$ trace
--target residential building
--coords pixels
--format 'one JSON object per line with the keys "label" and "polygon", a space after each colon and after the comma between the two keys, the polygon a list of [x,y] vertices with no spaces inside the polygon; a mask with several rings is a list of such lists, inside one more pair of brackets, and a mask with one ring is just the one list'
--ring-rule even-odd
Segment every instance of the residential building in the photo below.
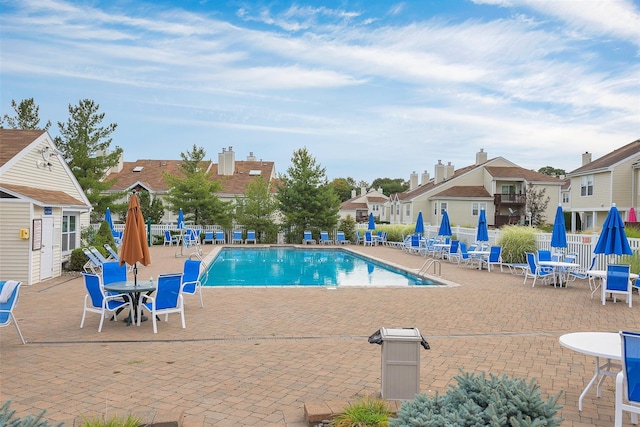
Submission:
{"label": "residential building", "polygon": [[68,260],[72,250],[80,246],[80,230],[89,225],[91,204],[65,161],[56,148],[48,132],[40,130],[26,130],[0,129],[0,270],[3,278],[21,281],[25,284],[33,284],[62,274],[62,263]]}
{"label": "residential building", "polygon": [[357,222],[364,222],[368,221],[369,214],[373,213],[375,221],[379,221],[386,217],[385,210],[389,197],[383,194],[382,189],[374,189],[367,191],[366,188],[361,188],[358,196],[356,190],[352,190],[351,198],[341,204],[339,212],[339,217],[343,219],[350,215]]}
{"label": "residential building", "polygon": [[569,202],[572,221],[572,231],[590,230],[599,231],[611,207],[614,202],[623,219],[627,219],[631,208],[637,209],[640,190],[640,139],[615,150],[593,161],[592,156],[589,152],[582,153],[582,166],[566,174],[571,181],[569,193]]}
{"label": "residential building", "polygon": [[[165,205],[165,214],[161,222],[167,224],[176,223],[178,211],[171,210],[165,201],[169,190],[168,184],[164,178],[164,173],[182,177],[181,160],[157,160],[145,159],[132,162],[124,162],[121,156],[119,164],[107,172],[105,180],[114,180],[108,192],[137,191],[144,189],[149,192],[152,197],[159,197]],[[252,152],[247,156],[246,160],[236,160],[232,146],[227,149],[223,148],[219,154],[217,164],[210,160],[202,162],[202,167],[211,175],[211,179],[221,183],[222,189],[217,195],[223,201],[235,201],[235,197],[243,197],[248,184],[257,176],[261,176],[271,181],[276,180],[275,163],[256,158]],[[276,191],[275,185],[271,189],[272,193]]]}
{"label": "residential building", "polygon": [[445,165],[440,159],[435,166],[433,179],[425,170],[419,182],[417,173],[413,172],[410,177],[410,187],[407,191],[391,195],[387,207],[385,220],[395,224],[413,224],[421,210],[425,224],[439,225],[444,211],[447,211],[451,223],[462,226],[473,226],[477,224],[479,212],[484,209],[486,214],[488,225],[497,227],[511,223],[525,224],[527,220],[526,189],[529,184],[550,198],[544,215],[548,222],[553,222],[554,213],[560,199],[563,180],[523,168],[501,157],[488,159],[488,155],[482,148],[476,155],[476,163],[456,170],[450,162]]}

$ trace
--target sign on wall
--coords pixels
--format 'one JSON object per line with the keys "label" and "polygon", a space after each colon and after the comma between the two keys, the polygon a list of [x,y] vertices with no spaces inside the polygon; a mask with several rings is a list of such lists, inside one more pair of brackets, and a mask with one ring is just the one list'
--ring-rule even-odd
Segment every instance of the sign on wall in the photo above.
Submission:
{"label": "sign on wall", "polygon": [[41,249],[42,245],[42,219],[34,219],[32,226],[32,251],[36,251]]}

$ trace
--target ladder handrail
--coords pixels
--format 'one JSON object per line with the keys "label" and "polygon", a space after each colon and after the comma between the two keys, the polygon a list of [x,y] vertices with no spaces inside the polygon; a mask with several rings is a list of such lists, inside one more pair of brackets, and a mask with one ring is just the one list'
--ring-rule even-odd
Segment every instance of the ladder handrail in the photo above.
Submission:
{"label": "ladder handrail", "polygon": [[436,277],[441,277],[441,264],[439,260],[433,259],[427,259],[423,264],[419,270],[418,272],[418,276],[423,277],[427,274],[429,268],[433,266],[433,275],[438,276]]}

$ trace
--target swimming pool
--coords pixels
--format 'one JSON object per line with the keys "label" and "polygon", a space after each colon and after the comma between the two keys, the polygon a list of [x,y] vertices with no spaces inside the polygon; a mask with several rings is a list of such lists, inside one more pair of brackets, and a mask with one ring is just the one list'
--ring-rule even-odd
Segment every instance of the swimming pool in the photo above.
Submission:
{"label": "swimming pool", "polygon": [[213,261],[203,278],[203,286],[327,286],[331,287],[336,286],[412,286],[439,285],[441,284],[411,275],[403,271],[358,255],[343,249],[306,249],[290,247],[266,247],[264,248],[223,248]]}

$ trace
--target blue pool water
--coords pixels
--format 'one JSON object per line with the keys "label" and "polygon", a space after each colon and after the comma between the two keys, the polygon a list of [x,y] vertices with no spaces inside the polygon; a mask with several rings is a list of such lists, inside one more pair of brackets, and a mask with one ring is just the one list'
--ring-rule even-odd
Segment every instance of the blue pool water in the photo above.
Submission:
{"label": "blue pool water", "polygon": [[376,262],[341,249],[311,249],[274,247],[249,249],[241,248],[223,248],[211,264],[203,279],[203,286],[396,286],[419,285],[436,285],[440,284],[410,275],[398,269]]}

